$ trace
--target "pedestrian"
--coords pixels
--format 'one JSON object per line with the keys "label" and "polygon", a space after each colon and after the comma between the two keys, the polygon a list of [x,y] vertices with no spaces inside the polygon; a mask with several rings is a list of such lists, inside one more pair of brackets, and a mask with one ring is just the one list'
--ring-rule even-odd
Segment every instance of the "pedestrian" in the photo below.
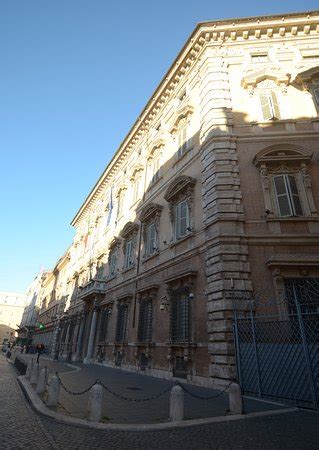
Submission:
{"label": "pedestrian", "polygon": [[39,363],[39,358],[41,353],[42,355],[44,348],[44,344],[40,343],[41,344],[37,344],[36,348],[37,356],[37,363]]}

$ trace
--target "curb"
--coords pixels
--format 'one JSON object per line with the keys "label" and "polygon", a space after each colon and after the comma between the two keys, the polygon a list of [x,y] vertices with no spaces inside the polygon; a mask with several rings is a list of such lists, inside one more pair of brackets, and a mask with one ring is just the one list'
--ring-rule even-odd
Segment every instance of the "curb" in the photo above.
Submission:
{"label": "curb", "polygon": [[202,425],[240,420],[244,420],[253,418],[299,411],[299,408],[290,408],[267,411],[251,413],[242,415],[235,415],[212,417],[200,419],[195,419],[180,421],[155,424],[108,424],[92,422],[82,419],[65,416],[52,410],[47,407],[35,392],[30,383],[26,380],[25,376],[18,376],[17,380],[26,398],[29,402],[36,413],[54,420],[60,423],[70,425],[86,428],[101,430],[134,431],[156,431]]}

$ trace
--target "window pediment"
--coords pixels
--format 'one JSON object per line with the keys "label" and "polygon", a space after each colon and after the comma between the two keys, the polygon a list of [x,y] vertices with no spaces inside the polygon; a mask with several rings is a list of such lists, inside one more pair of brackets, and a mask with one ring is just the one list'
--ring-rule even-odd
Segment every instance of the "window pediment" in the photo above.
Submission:
{"label": "window pediment", "polygon": [[252,88],[257,86],[261,82],[265,80],[271,80],[275,82],[277,86],[288,86],[290,79],[290,75],[277,68],[266,68],[256,71],[251,71],[247,72],[245,76],[242,79],[241,84],[243,88]]}
{"label": "window pediment", "polygon": [[142,164],[139,164],[135,165],[131,173],[131,175],[130,180],[133,181],[135,180],[139,173],[140,174],[144,169],[144,168]]}
{"label": "window pediment", "polygon": [[309,69],[303,71],[297,74],[296,79],[297,83],[299,80],[299,83],[313,83],[315,80],[318,84],[319,80],[319,66],[316,66]]}
{"label": "window pediment", "polygon": [[127,188],[126,184],[122,183],[118,188],[117,192],[116,197],[119,197],[121,194],[122,193],[126,190],[127,190]]}
{"label": "window pediment", "polygon": [[121,239],[117,238],[119,237],[114,237],[110,243],[108,248],[109,248],[110,251],[112,251],[119,247],[120,247],[121,243]]}
{"label": "window pediment", "polygon": [[153,203],[149,203],[148,205],[144,206],[139,216],[139,220],[142,222],[145,222],[152,217],[161,212],[163,208],[161,205]]}
{"label": "window pediment", "polygon": [[171,202],[175,200],[179,195],[189,190],[190,188],[192,191],[196,183],[196,179],[193,178],[189,176],[180,176],[171,182],[168,188],[165,193],[164,197],[166,201]]}
{"label": "window pediment", "polygon": [[128,222],[124,227],[120,234],[121,237],[125,239],[138,233],[139,225],[133,222]]}
{"label": "window pediment", "polygon": [[152,157],[156,152],[158,150],[164,147],[165,145],[165,140],[163,138],[159,138],[154,141],[153,142],[150,148],[149,155],[149,157]]}
{"label": "window pediment", "polygon": [[176,133],[179,127],[183,122],[188,120],[188,119],[192,114],[194,110],[193,106],[189,104],[179,109],[176,112],[175,117],[171,131],[172,134]]}
{"label": "window pediment", "polygon": [[309,163],[312,157],[312,153],[307,152],[303,149],[299,147],[292,145],[283,145],[281,146],[275,146],[269,147],[260,152],[255,156],[254,160],[254,164],[258,167],[263,165],[270,166],[285,166],[305,164]]}

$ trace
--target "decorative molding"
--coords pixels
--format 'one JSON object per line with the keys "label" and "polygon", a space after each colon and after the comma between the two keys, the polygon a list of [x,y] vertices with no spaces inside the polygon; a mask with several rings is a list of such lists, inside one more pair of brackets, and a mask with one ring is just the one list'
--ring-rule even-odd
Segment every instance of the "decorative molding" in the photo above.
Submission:
{"label": "decorative molding", "polygon": [[236,19],[199,23],[188,40],[185,44],[159,85],[116,152],[113,158],[71,222],[72,226],[77,226],[81,220],[85,218],[89,212],[91,205],[113,181],[113,177],[125,159],[138,143],[142,135],[147,133],[153,121],[158,121],[158,116],[174,94],[175,89],[191,69],[198,61],[201,54],[208,46],[215,46],[219,49],[222,43],[248,40],[252,43],[256,40],[265,39],[273,39],[279,36],[282,40],[296,36],[318,34],[318,12],[311,13],[291,13],[284,16],[280,15]]}
{"label": "decorative molding", "polygon": [[163,208],[164,207],[160,205],[155,203],[150,203],[146,205],[142,208],[142,209],[139,216],[139,220],[142,222],[146,222],[151,218],[153,218],[156,214],[160,214]]}
{"label": "decorative molding", "polygon": [[298,146],[291,144],[280,144],[268,147],[260,152],[255,156],[253,161],[255,165],[259,168],[262,166],[278,166],[282,165],[286,166],[306,164],[309,164],[313,154],[306,151],[302,148]]}
{"label": "decorative molding", "polygon": [[271,268],[271,267],[278,268],[290,266],[295,267],[299,267],[300,265],[310,267],[319,267],[319,255],[299,254],[278,254],[273,256],[267,260],[266,265]]}
{"label": "decorative molding", "polygon": [[172,134],[175,134],[177,131],[181,122],[181,121],[186,120],[187,123],[189,121],[189,117],[193,114],[194,110],[194,107],[188,104],[180,109],[177,110],[175,114],[175,118],[171,130],[170,130]]}
{"label": "decorative molding", "polygon": [[120,233],[120,236],[125,239],[133,235],[136,235],[138,231],[139,227],[140,226],[136,223],[132,222],[128,222],[124,227]]}
{"label": "decorative molding", "polygon": [[192,192],[196,183],[196,179],[193,178],[189,176],[183,175],[181,175],[172,181],[166,191],[164,195],[164,199],[169,202],[173,202],[180,194],[191,190]]}
{"label": "decorative molding", "polygon": [[291,76],[280,69],[276,67],[265,67],[261,70],[247,72],[245,76],[242,78],[241,85],[244,88],[255,88],[257,85],[265,80],[271,80],[275,82],[277,86],[288,86]]}

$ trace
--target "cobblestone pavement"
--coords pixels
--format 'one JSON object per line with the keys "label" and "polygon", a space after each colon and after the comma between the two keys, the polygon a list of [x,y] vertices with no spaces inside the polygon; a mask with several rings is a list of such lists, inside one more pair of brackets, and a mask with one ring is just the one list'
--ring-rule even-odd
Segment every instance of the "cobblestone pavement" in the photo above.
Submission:
{"label": "cobblestone pavement", "polygon": [[238,449],[253,450],[259,449],[302,450],[318,449],[318,438],[319,414],[303,411],[215,424],[196,426],[180,429],[157,431],[132,432],[114,431],[103,431],[63,425],[49,419],[37,416],[26,402],[16,381],[16,372],[13,366],[6,361],[4,357],[0,357],[0,402],[1,406],[0,425],[1,432],[0,449],[98,449],[102,448],[128,450],[135,449],[190,449],[203,450],[207,449],[220,450]]}
{"label": "cobblestone pavement", "polygon": [[[96,379],[100,379],[107,386],[111,388],[114,392],[131,399],[149,398],[170,388],[173,384],[173,380],[165,380],[132,372],[123,371],[117,368],[110,368],[99,365],[89,365],[77,364],[79,371],[72,370],[69,365],[42,358],[41,364],[46,366],[53,372],[58,371],[65,386],[72,391],[77,392],[82,391],[89,387]],[[147,402],[138,402],[123,400],[103,390],[103,406],[102,415],[107,423],[154,423],[167,422],[169,415],[169,391],[158,398]],[[229,406],[227,393],[221,395],[219,391],[186,384],[185,387],[192,393],[206,398],[212,395],[219,395],[218,397],[210,400],[200,400],[185,393],[185,419],[193,419],[225,415]],[[59,401],[62,407],[61,413],[82,419],[87,417],[87,405],[89,393],[78,396],[70,395],[62,388],[60,392]],[[246,398],[244,404],[246,413],[281,408],[281,406]],[[29,355],[22,355],[23,358],[30,358]]]}

